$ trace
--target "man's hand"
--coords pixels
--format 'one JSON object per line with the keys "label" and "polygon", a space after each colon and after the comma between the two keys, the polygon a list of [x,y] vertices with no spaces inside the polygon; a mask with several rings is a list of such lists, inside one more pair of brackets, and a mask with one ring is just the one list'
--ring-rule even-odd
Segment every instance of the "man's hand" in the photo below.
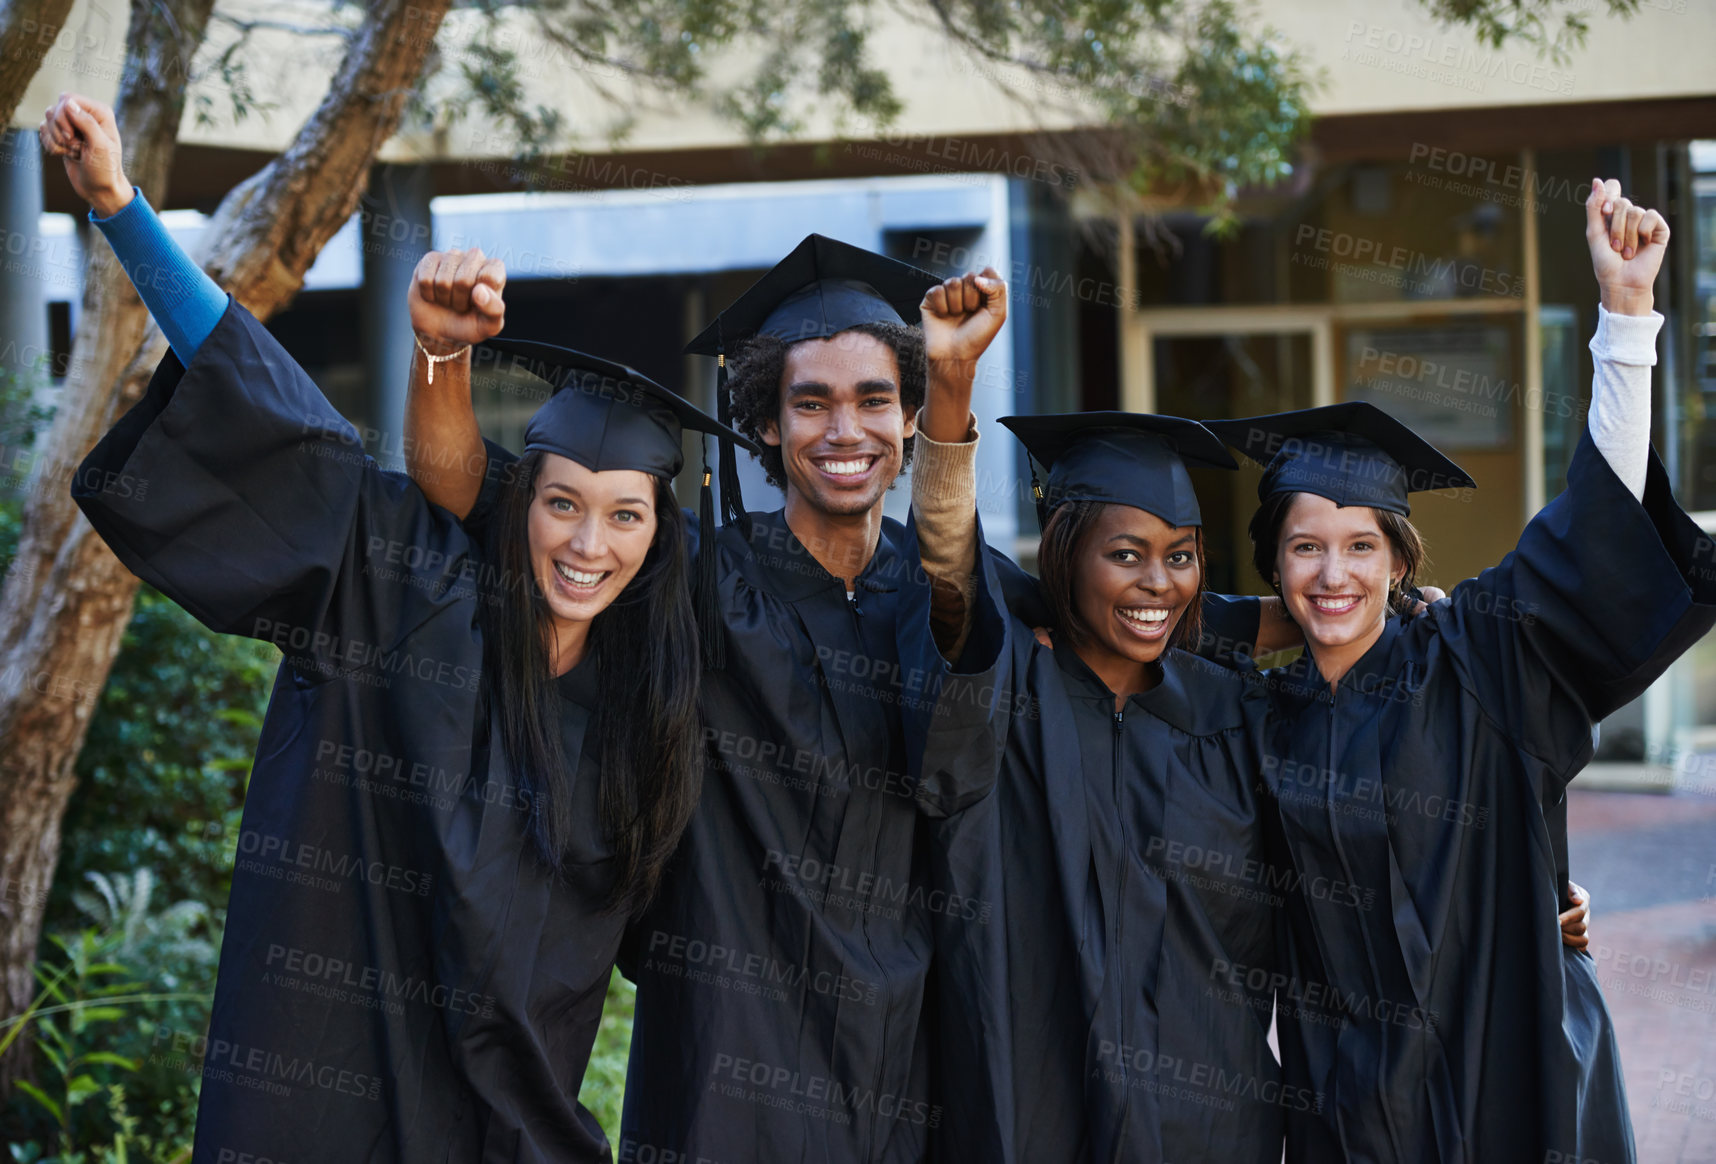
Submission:
{"label": "man's hand", "polygon": [[1573,907],[1559,915],[1563,944],[1571,948],[1583,950],[1589,946],[1588,927],[1591,912],[1589,892],[1569,880],[1569,895],[1574,903]]}
{"label": "man's hand", "polygon": [[1660,212],[1637,206],[1622,196],[1619,181],[1594,179],[1587,202],[1587,240],[1604,308],[1614,314],[1649,315],[1654,305],[1653,283],[1664,259],[1670,231]]}
{"label": "man's hand", "polygon": [[1005,322],[1007,310],[1007,285],[991,266],[982,271],[948,279],[927,292],[920,306],[928,366],[928,390],[919,423],[930,439],[946,442],[963,442],[969,430],[971,392],[978,360]]}
{"label": "man's hand", "polygon": [[431,251],[422,258],[415,269],[408,296],[411,324],[421,343],[432,355],[444,355],[490,338],[503,330],[505,309],[502,293],[505,283],[505,269],[502,260],[486,258],[480,249]]}
{"label": "man's hand", "polygon": [[89,203],[99,217],[111,217],[131,201],[135,191],[123,174],[121,142],[111,107],[80,95],[62,93],[56,103],[48,108],[38,131],[43,147],[50,155],[62,156],[69,181],[78,195]]}

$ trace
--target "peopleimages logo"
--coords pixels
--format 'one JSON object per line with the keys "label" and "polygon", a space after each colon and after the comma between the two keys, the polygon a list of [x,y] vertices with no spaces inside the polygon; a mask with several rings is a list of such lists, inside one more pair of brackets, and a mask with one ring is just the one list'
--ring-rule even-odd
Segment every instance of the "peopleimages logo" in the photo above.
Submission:
{"label": "peopleimages logo", "polygon": [[432,875],[380,861],[370,861],[354,855],[250,829],[243,829],[239,836],[235,869],[337,892],[348,883],[364,883],[426,897],[432,888]]}
{"label": "peopleimages logo", "polygon": [[[803,1114],[849,1124],[852,1112],[936,1129],[941,1123],[941,1106],[861,1085],[849,1085],[828,1077],[718,1052],[711,1071],[712,1084],[723,1095],[769,1106],[788,1108]],[[746,1086],[760,1090],[745,1091]]]}
{"label": "peopleimages logo", "polygon": [[772,869],[778,872],[786,886],[824,904],[841,907],[908,906],[956,919],[988,924],[991,914],[991,903],[939,889],[929,889],[864,870],[770,849],[763,865],[764,877]]}

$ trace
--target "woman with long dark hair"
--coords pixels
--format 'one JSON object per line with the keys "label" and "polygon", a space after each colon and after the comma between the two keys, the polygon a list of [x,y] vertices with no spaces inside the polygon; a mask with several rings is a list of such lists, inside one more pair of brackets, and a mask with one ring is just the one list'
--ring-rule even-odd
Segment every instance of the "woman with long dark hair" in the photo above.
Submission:
{"label": "woman with long dark hair", "polygon": [[1650,293],[1669,235],[1661,216],[1623,199],[1618,183],[1594,181],[1587,205],[1587,238],[1601,291],[1589,427],[1570,463],[1566,490],[1528,524],[1514,553],[1408,623],[1396,617],[1425,551],[1408,518],[1410,492],[1474,484],[1457,466],[1378,409],[1359,403],[1210,425],[1231,444],[1266,465],[1252,531],[1258,568],[1304,633],[1308,652],[1298,665],[1266,673],[1272,711],[1265,762],[1280,854],[1301,882],[1352,886],[1353,893],[1290,896],[1284,929],[1286,979],[1314,998],[1280,1022],[1284,1080],[1327,1097],[1318,1110],[1288,1109],[1288,1159],[1408,1162],[1633,1159],[1632,1135],[1612,1028],[1588,954],[1563,948],[1548,917],[1565,891],[1564,828],[1553,824],[1568,782],[1592,756],[1592,725],[1636,697],[1716,622],[1716,581],[1708,539],[1675,503],[1666,474],[1650,450],[1650,375],[1657,326]]}
{"label": "woman with long dark hair", "polygon": [[[479,543],[404,476],[382,470],[293,359],[183,254],[124,176],[111,111],[82,97],[62,97],[40,130],[171,344],[144,396],[89,453],[72,487],[83,512],[123,562],[214,630],[272,640],[285,651],[248,788],[210,1030],[166,1033],[175,1052],[202,1059],[196,1159],[577,1161],[608,1158],[604,1133],[577,1099],[623,928],[651,896],[698,795],[698,638],[687,580],[686,529],[669,483],[682,466],[682,428],[749,443],[633,370],[551,345],[492,340],[483,357],[551,389],[526,429],[525,459],[487,483],[502,517]],[[424,376],[465,374],[463,347],[501,330],[504,269],[474,252],[426,257],[410,294]]]}

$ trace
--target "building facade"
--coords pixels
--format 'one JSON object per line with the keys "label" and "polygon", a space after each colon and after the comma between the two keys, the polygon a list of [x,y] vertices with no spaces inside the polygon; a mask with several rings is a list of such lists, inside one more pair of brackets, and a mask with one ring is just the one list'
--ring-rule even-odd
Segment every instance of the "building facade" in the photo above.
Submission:
{"label": "building facade", "polygon": [[[1674,235],[1656,300],[1667,319],[1655,379],[1655,441],[1683,504],[1716,532],[1716,397],[1716,116],[1716,6],[1649,0],[1628,24],[1593,13],[1588,43],[1560,61],[1439,28],[1412,5],[1299,0],[1269,7],[1268,17],[1323,70],[1315,131],[1289,184],[1239,194],[1237,230],[1215,238],[1193,206],[1138,198],[1090,178],[1078,165],[1094,128],[1073,109],[1032,112],[981,95],[983,84],[1018,87],[1020,78],[982,76],[919,28],[889,23],[877,41],[899,65],[906,116],[886,133],[846,133],[754,154],[728,125],[672,108],[638,114],[626,148],[588,148],[521,170],[479,126],[421,128],[390,142],[362,210],[320,256],[301,295],[270,325],[364,433],[378,458],[396,463],[411,338],[404,322],[405,277],[426,248],[479,245],[508,262],[508,333],[594,349],[710,404],[714,369],[680,350],[704,321],[813,230],[943,273],[993,265],[1012,283],[1011,319],[979,372],[980,505],[991,541],[1029,561],[1037,533],[1022,454],[993,420],[1011,412],[1115,408],[1219,419],[1354,399],[1372,400],[1411,424],[1474,474],[1481,488],[1415,498],[1414,517],[1430,544],[1433,581],[1445,587],[1501,559],[1532,514],[1557,492],[1588,405],[1596,298],[1583,238],[1583,197],[1592,176],[1617,177],[1635,200],[1665,211]],[[54,360],[75,330],[82,240],[62,175],[30,168],[27,137],[0,180],[6,235],[37,249],[0,274],[10,333]],[[1603,729],[1601,778],[1716,792],[1698,749],[1716,743],[1716,644],[1703,645]],[[172,188],[155,199],[193,246],[205,210],[286,141],[316,83],[283,77],[287,114],[267,127],[188,126]],[[1258,474],[1200,474],[1213,587],[1260,593],[1244,533]],[[515,443],[536,400],[515,386],[485,385],[477,395],[485,432]],[[71,57],[51,60],[23,107],[92,80]],[[587,98],[545,64],[538,79],[549,101]],[[744,483],[753,509],[779,504],[756,471]]]}

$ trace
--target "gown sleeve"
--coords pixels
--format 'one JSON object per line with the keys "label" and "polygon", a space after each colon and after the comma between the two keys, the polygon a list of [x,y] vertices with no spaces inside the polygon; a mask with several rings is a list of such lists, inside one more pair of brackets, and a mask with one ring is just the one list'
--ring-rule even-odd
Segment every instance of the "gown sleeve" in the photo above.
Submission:
{"label": "gown sleeve", "polygon": [[484,479],[476,500],[461,522],[465,528],[479,538],[489,531],[497,515],[506,490],[516,482],[520,457],[497,443],[484,438],[483,442],[487,456]]}
{"label": "gown sleeve", "polygon": [[[1497,566],[1456,586],[1448,601],[1431,607],[1442,640],[1453,653],[1485,712],[1520,746],[1546,764],[1563,786],[1592,755],[1591,726],[1640,695],[1677,658],[1716,624],[1716,557],[1711,540],[1674,500],[1666,471],[1652,450],[1642,499],[1635,499],[1585,433],[1573,456],[1566,489],[1528,524],[1516,549]],[[1543,790],[1546,800],[1560,796],[1556,788]]]}
{"label": "gown sleeve", "polygon": [[[897,628],[900,664],[911,677],[906,687],[913,695],[902,701],[902,718],[919,809],[931,818],[949,817],[986,796],[994,787],[1014,703],[1009,686],[1009,630],[993,553],[977,554],[970,587],[970,625],[959,657],[950,663],[940,653],[933,618],[934,597],[929,578],[919,569],[903,588]],[[915,516],[908,524],[902,557],[908,564],[920,561]],[[983,545],[980,521],[973,511],[978,546]]]}
{"label": "gown sleeve", "polygon": [[1254,652],[1259,633],[1262,607],[1261,600],[1254,596],[1234,596],[1207,592],[1202,601],[1202,637],[1192,654],[1232,667],[1240,656],[1249,658]]}
{"label": "gown sleeve", "polygon": [[450,588],[471,565],[467,540],[445,512],[433,508],[405,476],[383,471],[365,454],[357,431],[334,410],[298,364],[241,305],[231,302],[187,368],[169,351],[139,402],[116,423],[81,464],[72,485],[73,497],[97,532],[127,567],[213,630],[272,641],[296,660],[311,659],[322,674],[370,660],[410,632],[402,617],[426,584]]}

